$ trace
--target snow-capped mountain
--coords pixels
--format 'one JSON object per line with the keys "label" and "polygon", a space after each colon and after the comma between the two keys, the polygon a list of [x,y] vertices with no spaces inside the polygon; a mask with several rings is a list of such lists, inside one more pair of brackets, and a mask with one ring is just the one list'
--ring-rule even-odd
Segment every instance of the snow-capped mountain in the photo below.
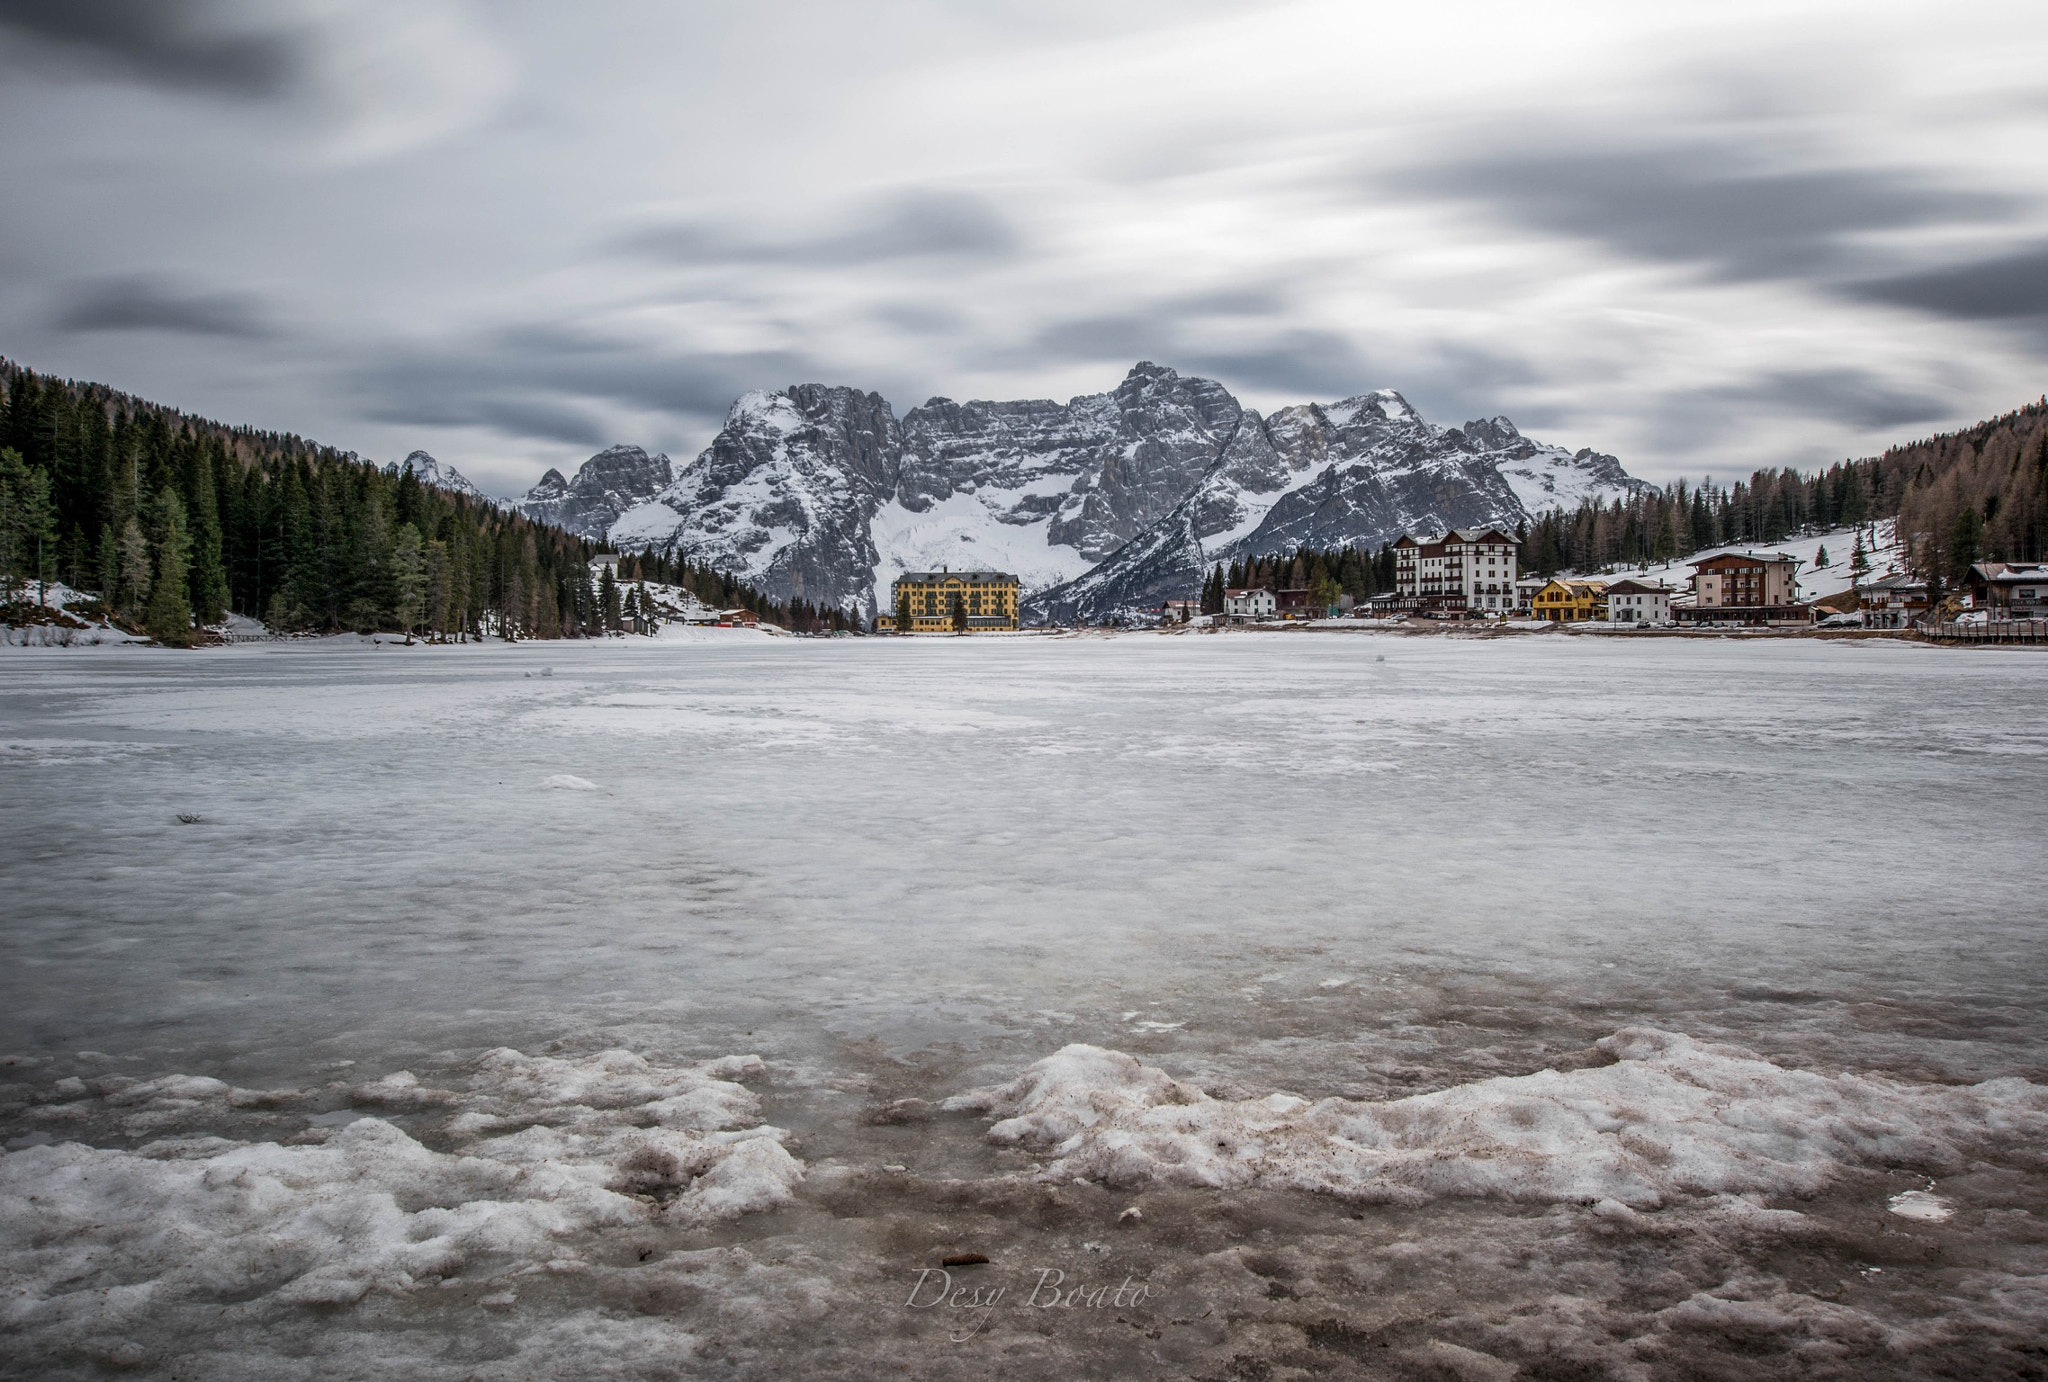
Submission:
{"label": "snow-capped mountain", "polygon": [[409,468],[421,483],[480,499],[488,498],[471,482],[452,466],[444,465],[425,450],[413,450],[400,465],[400,469]]}
{"label": "snow-capped mountain", "polygon": [[621,515],[670,484],[674,477],[672,464],[666,455],[650,455],[638,445],[616,445],[594,455],[579,468],[573,480],[564,478],[559,470],[551,469],[516,503],[520,511],[539,521],[551,523],[594,541],[602,541]]}
{"label": "snow-capped mountain", "polygon": [[717,438],[655,497],[625,512],[610,530],[611,543],[623,549],[667,547],[730,571],[779,599],[858,609],[864,618],[872,614],[873,574],[879,561],[871,524],[883,499],[894,492],[903,454],[903,431],[886,399],[846,387],[799,385],[781,391],[748,393],[734,403]]}
{"label": "snow-capped mountain", "polygon": [[1378,545],[1403,533],[1487,525],[1509,526],[1548,509],[1647,488],[1609,455],[1542,445],[1527,439],[1504,417],[1469,422],[1460,428],[1435,428],[1395,391],[1384,390],[1328,405],[1312,404],[1280,409],[1268,420],[1250,410],[1213,465],[1174,511],[1081,578],[1030,596],[1029,611],[1049,619],[1089,618],[1191,592],[1213,563],[1299,546]]}
{"label": "snow-capped mountain", "polygon": [[[667,547],[730,570],[778,599],[799,598],[872,616],[900,572],[946,565],[1015,571],[1040,617],[1089,617],[1194,591],[1211,562],[1302,545],[1380,544],[1404,532],[1486,523],[1511,525],[1546,509],[1642,488],[1611,456],[1540,445],[1501,417],[1438,429],[1391,390],[1260,414],[1242,407],[1222,385],[1144,361],[1112,391],[1068,400],[968,401],[934,398],[900,418],[879,394],[813,384],[747,394],[734,404],[712,445],[669,479],[666,459],[619,447],[593,458],[571,483],[552,470],[521,508],[625,548]],[[579,490],[605,499],[578,512],[567,501]]]}

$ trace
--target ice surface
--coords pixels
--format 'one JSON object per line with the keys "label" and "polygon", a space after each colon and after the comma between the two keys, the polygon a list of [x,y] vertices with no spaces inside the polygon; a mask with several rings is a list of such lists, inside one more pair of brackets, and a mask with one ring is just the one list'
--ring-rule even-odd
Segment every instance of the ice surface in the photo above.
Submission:
{"label": "ice surface", "polygon": [[[2033,712],[2048,665],[2022,651],[1761,640],[1455,639],[1371,634],[814,641],[672,626],[663,639],[453,647],[275,642],[194,653],[114,648],[0,658],[0,1189],[0,1282],[11,1367],[32,1376],[431,1377],[802,1375],[1231,1376],[1238,1356],[1317,1374],[1380,1358],[1391,1375],[1687,1376],[1823,1358],[1845,1376],[2017,1375],[2048,1323],[2037,1267],[2047,995],[2038,864],[2048,730]],[[1040,1266],[1113,1286],[1128,1272],[1162,1293],[1130,1320],[998,1310],[978,1336],[902,1303],[917,1270],[967,1250],[1023,1297]],[[1890,1212],[1937,1181],[1948,1219]]]}

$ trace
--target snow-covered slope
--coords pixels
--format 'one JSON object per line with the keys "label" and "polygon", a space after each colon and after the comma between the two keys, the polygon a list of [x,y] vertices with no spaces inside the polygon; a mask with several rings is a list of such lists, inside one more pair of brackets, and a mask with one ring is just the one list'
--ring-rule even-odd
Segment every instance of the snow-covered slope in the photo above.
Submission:
{"label": "snow-covered slope", "polygon": [[[666,546],[729,570],[774,597],[848,608],[865,618],[886,602],[888,585],[900,572],[944,565],[1012,570],[1042,617],[1093,616],[1168,594],[1190,594],[1209,561],[1309,544],[1378,543],[1410,530],[1514,522],[1552,507],[1642,487],[1611,457],[1525,439],[1504,417],[1441,429],[1424,420],[1397,392],[1366,393],[1337,403],[1294,405],[1264,416],[1246,409],[1221,384],[1143,361],[1114,390],[1061,402],[1046,400],[956,402],[936,397],[901,418],[879,394],[813,384],[746,394],[707,450],[666,484],[624,501],[603,535],[622,550]],[[566,508],[545,508],[584,482],[590,463],[573,484],[552,471],[522,507],[533,516],[562,521]]]}
{"label": "snow-covered slope", "polygon": [[444,465],[424,450],[413,450],[400,465],[401,470],[409,467],[415,476],[421,483],[480,499],[488,498],[471,482],[452,466]]}

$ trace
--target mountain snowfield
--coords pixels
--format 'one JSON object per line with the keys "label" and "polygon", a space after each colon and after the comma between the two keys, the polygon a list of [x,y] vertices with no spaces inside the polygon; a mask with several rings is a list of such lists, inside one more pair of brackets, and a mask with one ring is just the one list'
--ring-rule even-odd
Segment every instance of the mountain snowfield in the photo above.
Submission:
{"label": "mountain snowfield", "polygon": [[667,546],[728,570],[772,595],[874,615],[902,571],[947,566],[1009,570],[1021,579],[1032,618],[1089,619],[1193,591],[1210,563],[1304,544],[1383,543],[1404,532],[1483,524],[1512,525],[1546,510],[1646,489],[1610,455],[1536,443],[1499,416],[1445,429],[1429,422],[1392,389],[1261,413],[1245,408],[1219,383],[1141,361],[1113,391],[1068,400],[967,401],[935,398],[899,417],[884,397],[850,388],[812,384],[748,393],[735,402],[711,446],[671,476],[667,459],[627,446],[600,452],[570,481],[553,471],[520,502],[523,511],[627,550]]}

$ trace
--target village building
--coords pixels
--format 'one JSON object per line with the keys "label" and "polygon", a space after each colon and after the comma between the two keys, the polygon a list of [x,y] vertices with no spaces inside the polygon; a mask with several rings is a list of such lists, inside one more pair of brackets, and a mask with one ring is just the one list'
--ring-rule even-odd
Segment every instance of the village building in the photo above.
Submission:
{"label": "village building", "polygon": [[1526,618],[1533,617],[1533,608],[1535,596],[1548,584],[1549,578],[1541,576],[1530,576],[1521,578],[1515,581],[1515,613],[1520,617]]}
{"label": "village building", "polygon": [[1162,602],[1160,609],[1162,620],[1174,623],[1188,622],[1202,613],[1199,599],[1169,599]]}
{"label": "village building", "polygon": [[1607,618],[1607,583],[1596,580],[1553,578],[1545,583],[1532,599],[1532,612],[1535,618],[1557,623],[1574,623]]}
{"label": "village building", "polygon": [[1018,630],[1020,581],[1016,575],[988,570],[951,571],[943,568],[937,571],[907,572],[894,581],[887,628],[894,632],[896,612],[908,605],[912,633],[953,633],[962,616],[967,633]]}
{"label": "village building", "polygon": [[1395,591],[1400,607],[1439,617],[1504,617],[1514,612],[1518,540],[1497,528],[1454,529],[1426,541],[1405,533],[1393,545],[1396,560]]}
{"label": "village building", "polygon": [[1277,612],[1282,619],[1301,620],[1329,617],[1330,606],[1314,602],[1313,592],[1306,588],[1288,588],[1277,591],[1276,602]]}
{"label": "village building", "polygon": [[1223,614],[1232,619],[1243,621],[1273,618],[1277,611],[1277,600],[1272,590],[1264,588],[1247,588],[1243,589],[1225,589]]}
{"label": "village building", "polygon": [[1660,582],[1646,582],[1630,578],[1611,583],[1607,588],[1607,620],[1613,623],[1638,623],[1661,624],[1670,622],[1673,588]]}
{"label": "village building", "polygon": [[1972,564],[1965,582],[1976,608],[1987,611],[1990,618],[1996,620],[2024,620],[2048,618],[2048,563],[2011,563],[1987,561]]}
{"label": "village building", "polygon": [[1929,588],[1924,580],[1909,575],[1893,573],[1861,584],[1859,592],[1865,628],[1906,629],[1930,611]]}
{"label": "village building", "polygon": [[1811,622],[1811,609],[1800,603],[1796,569],[1802,560],[1784,553],[1724,552],[1693,562],[1693,602],[1673,610],[1680,622],[1761,625]]}

